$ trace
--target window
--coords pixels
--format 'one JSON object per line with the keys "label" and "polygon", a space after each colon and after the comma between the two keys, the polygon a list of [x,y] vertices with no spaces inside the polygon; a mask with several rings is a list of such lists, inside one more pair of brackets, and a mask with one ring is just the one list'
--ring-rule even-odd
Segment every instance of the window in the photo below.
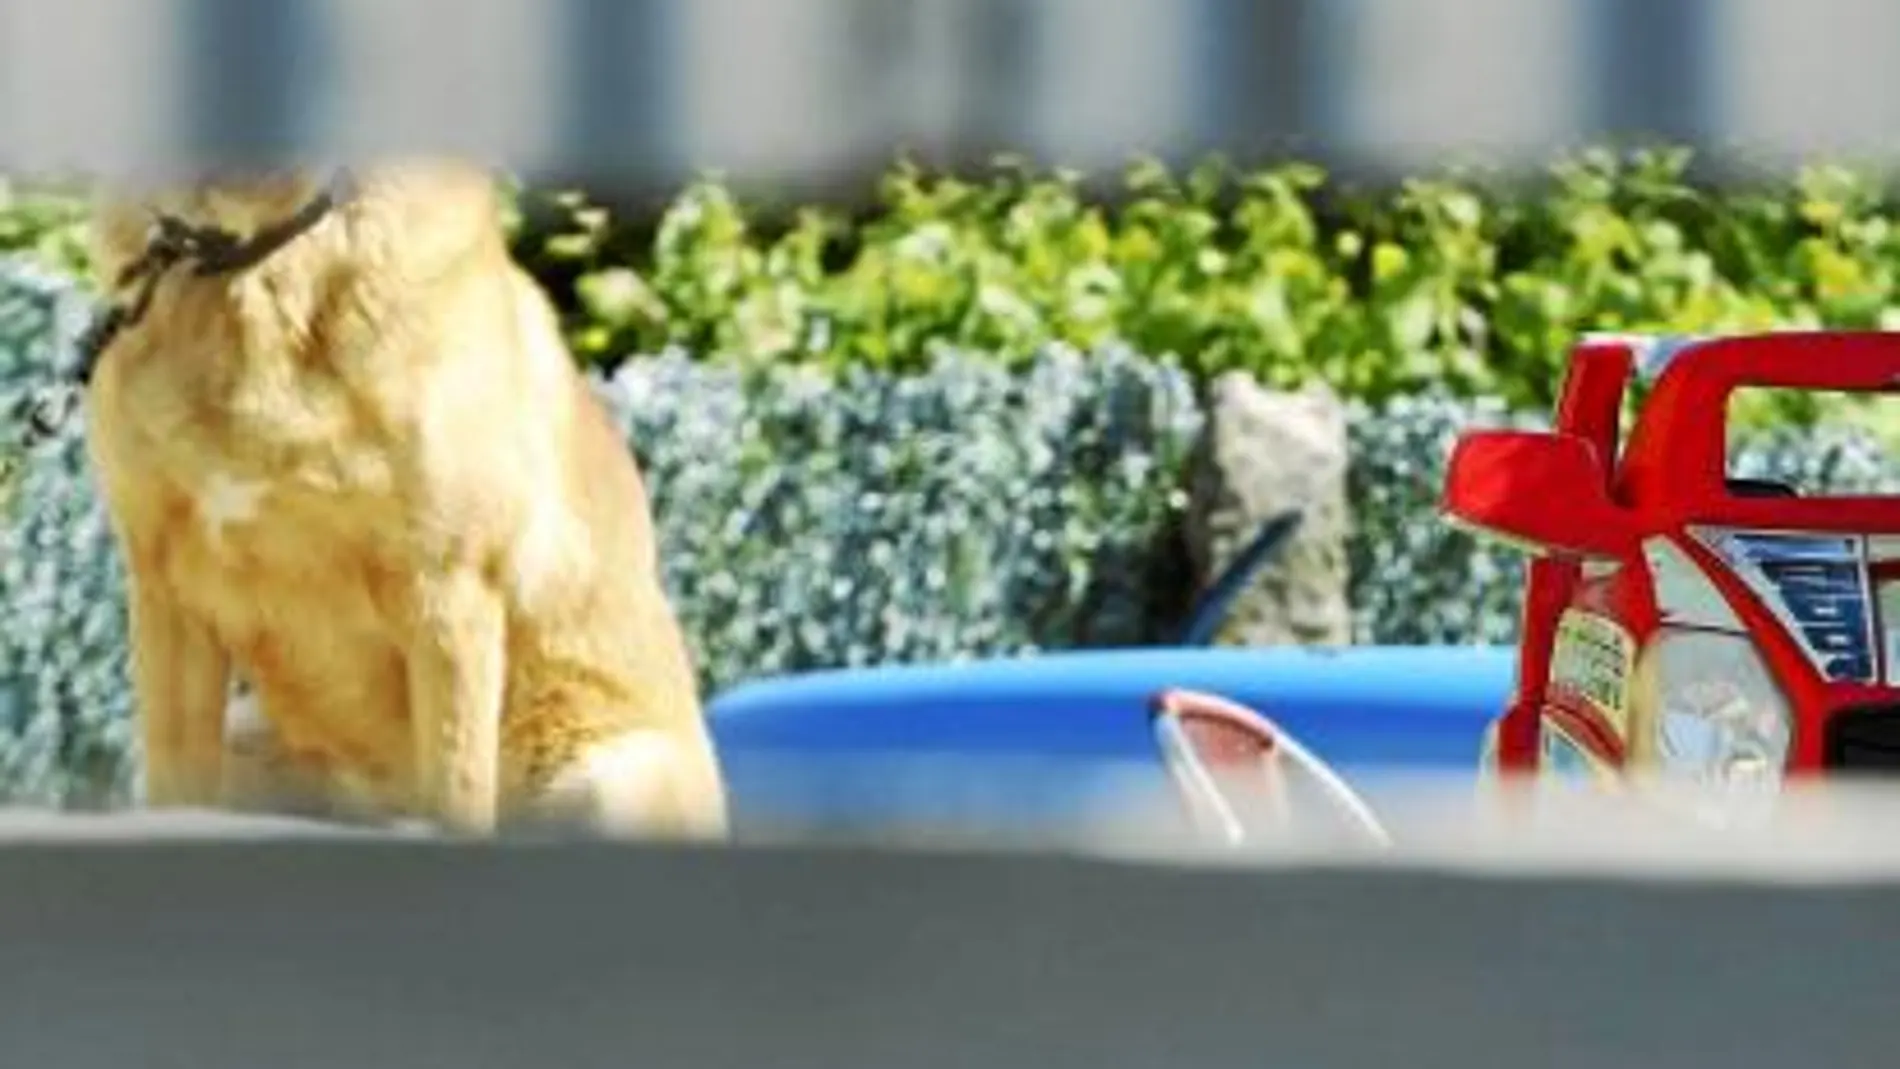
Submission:
{"label": "window", "polygon": [[1900,492],[1900,393],[1791,389],[1750,386],[1734,390],[1726,407],[1726,474],[1731,494],[1742,497],[1822,497]]}

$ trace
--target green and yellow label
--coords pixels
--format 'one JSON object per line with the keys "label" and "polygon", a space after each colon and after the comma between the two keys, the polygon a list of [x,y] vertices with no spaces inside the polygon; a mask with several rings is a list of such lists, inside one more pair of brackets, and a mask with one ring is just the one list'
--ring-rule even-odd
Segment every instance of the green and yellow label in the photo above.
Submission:
{"label": "green and yellow label", "polygon": [[1629,688],[1634,656],[1634,642],[1626,630],[1606,617],[1572,609],[1560,617],[1553,653],[1550,681],[1552,687],[1582,700],[1602,715],[1618,737],[1627,739]]}

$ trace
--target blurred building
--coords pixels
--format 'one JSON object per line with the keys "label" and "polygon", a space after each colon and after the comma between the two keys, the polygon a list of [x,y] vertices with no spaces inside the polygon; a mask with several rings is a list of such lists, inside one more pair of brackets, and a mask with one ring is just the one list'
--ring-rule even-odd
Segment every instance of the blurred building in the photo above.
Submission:
{"label": "blurred building", "polygon": [[1137,150],[1184,158],[1215,148],[1246,159],[1292,151],[1351,171],[1392,172],[1466,153],[1524,161],[1602,135],[1656,135],[1776,166],[1813,152],[1888,156],[1900,121],[1900,6],[1854,0],[1110,0],[13,0],[0,7],[0,166],[159,167],[205,152],[359,153],[422,147],[462,150],[531,170],[611,176],[645,188],[667,187],[704,166],[763,181],[851,181],[904,145],[938,158],[977,157],[1004,147],[1083,167],[1116,166]]}

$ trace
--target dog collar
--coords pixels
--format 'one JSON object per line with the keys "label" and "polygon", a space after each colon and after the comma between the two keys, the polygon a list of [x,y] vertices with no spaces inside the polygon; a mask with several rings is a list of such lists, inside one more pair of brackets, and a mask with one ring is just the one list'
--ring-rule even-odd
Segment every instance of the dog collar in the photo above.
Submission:
{"label": "dog collar", "polygon": [[104,350],[123,332],[138,324],[148,310],[158,283],[175,267],[190,263],[197,278],[236,274],[254,268],[318,224],[353,194],[353,183],[348,171],[339,171],[309,202],[288,218],[264,228],[247,239],[217,226],[196,224],[162,213],[155,218],[142,255],[120,272],[114,289],[139,286],[134,302],[109,304],[79,342],[81,361],[77,378],[81,385],[88,384]]}
{"label": "dog collar", "polygon": [[[189,264],[195,277],[229,276],[252,269],[310,230],[354,195],[355,185],[349,170],[339,170],[311,200],[290,216],[246,238],[218,226],[195,224],[168,214],[157,214],[140,257],[121,271],[115,282],[115,291],[137,286],[132,302],[114,301],[102,310],[78,341],[79,361],[74,378],[80,391],[89,385],[101,357],[113,341],[140,322],[149,309],[159,282],[175,268]],[[29,440],[51,437],[76,406],[76,391],[68,392],[62,405],[45,398],[32,408]]]}

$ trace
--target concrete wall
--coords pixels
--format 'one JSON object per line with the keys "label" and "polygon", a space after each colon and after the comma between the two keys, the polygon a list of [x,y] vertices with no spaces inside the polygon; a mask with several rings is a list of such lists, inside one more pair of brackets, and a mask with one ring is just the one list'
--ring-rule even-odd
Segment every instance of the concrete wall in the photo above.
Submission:
{"label": "concrete wall", "polygon": [[1217,148],[1245,157],[1289,149],[1349,169],[1383,173],[1465,152],[1528,160],[1583,137],[1651,133],[1708,144],[1778,165],[1812,150],[1888,154],[1900,99],[1900,14],[1860,0],[1546,0],[918,0],[901,6],[868,0],[400,0],[9,0],[0,6],[0,165],[155,166],[190,150],[369,152],[396,147],[458,148],[534,170],[591,171],[641,187],[664,188],[705,165],[771,181],[849,181],[900,144],[951,156],[1020,147],[1088,168],[1116,164],[1138,149],[1182,157]]}
{"label": "concrete wall", "polygon": [[692,851],[551,845],[478,848],[237,834],[243,825],[213,825],[209,842],[152,841],[161,825],[117,822],[124,844],[86,843],[83,823],[14,836],[0,852],[0,1064],[60,1069],[178,1066],[193,1069],[367,1069],[667,1066],[671,1069],[1098,1069],[1536,1065],[1542,1067],[1875,1065],[1892,1063],[1892,993],[1900,983],[1900,950],[1888,935],[1900,896],[1890,879],[1770,883],[1717,874],[1677,881],[1625,872],[1502,875],[1452,867],[1351,865],[1203,868],[1030,854],[967,854],[777,847]]}

